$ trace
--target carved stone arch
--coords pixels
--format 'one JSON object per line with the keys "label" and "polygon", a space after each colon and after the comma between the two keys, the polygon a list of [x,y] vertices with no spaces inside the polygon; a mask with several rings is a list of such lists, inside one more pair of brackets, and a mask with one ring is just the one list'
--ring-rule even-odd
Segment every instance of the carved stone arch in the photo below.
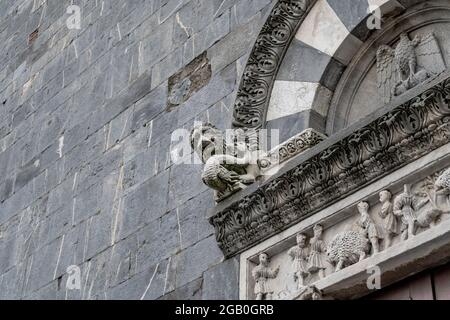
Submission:
{"label": "carved stone arch", "polygon": [[[343,73],[365,41],[373,35],[374,31],[367,28],[367,22],[370,17],[369,5],[379,5],[384,19],[388,21],[394,16],[400,15],[408,8],[427,1],[421,0],[359,0],[351,1],[329,0],[280,0],[274,7],[260,34],[250,55],[241,81],[233,111],[233,127],[248,128],[273,128],[280,129],[281,141],[285,140],[307,128],[313,128],[325,133],[329,105],[338,83]],[[335,34],[324,32],[322,36],[308,34],[311,23],[328,22],[327,15],[325,11],[330,12],[341,30],[346,30],[346,34],[335,37]],[[289,92],[300,90],[307,99],[305,106],[294,105],[294,110],[277,113],[277,103],[286,108],[285,100],[289,99]],[[300,43],[304,54],[296,57],[296,47]],[[316,74],[304,72],[308,68]]]}
{"label": "carved stone arch", "polygon": [[251,52],[243,73],[233,110],[233,127],[238,128],[254,128],[258,129],[264,126],[268,103],[274,80],[284,56],[295,34],[309,11],[318,0],[281,0],[276,3],[256,40],[255,44]]}

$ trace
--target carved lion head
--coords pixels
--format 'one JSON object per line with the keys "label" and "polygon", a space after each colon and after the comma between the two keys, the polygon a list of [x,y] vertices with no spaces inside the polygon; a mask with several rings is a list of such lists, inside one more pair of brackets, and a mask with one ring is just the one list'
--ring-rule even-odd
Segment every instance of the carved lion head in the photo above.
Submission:
{"label": "carved lion head", "polygon": [[213,125],[209,123],[203,123],[198,125],[197,125],[192,129],[190,139],[192,148],[205,163],[211,156],[219,153],[223,153],[225,139],[223,133],[217,128]]}

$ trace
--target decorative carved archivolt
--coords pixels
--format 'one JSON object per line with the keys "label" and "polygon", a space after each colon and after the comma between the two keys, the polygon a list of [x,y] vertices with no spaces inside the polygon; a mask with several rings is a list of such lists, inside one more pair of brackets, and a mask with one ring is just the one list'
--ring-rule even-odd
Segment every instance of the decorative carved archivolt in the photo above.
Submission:
{"label": "decorative carved archivolt", "polygon": [[269,100],[273,82],[281,62],[297,30],[304,19],[309,9],[315,4],[316,0],[280,0],[276,4],[257,39],[247,64],[245,68],[238,92],[236,101],[234,105],[233,122],[233,127],[244,128],[260,128],[264,125],[266,111]]}
{"label": "decorative carved archivolt", "polygon": [[288,169],[260,187],[254,192],[232,203],[226,208],[216,209],[210,220],[215,227],[217,241],[225,256],[230,257],[290,226],[348,194],[355,191],[368,183],[372,182],[405,165],[450,142],[450,105],[450,81],[448,77],[441,82],[435,81],[436,84],[409,101],[393,109],[369,124],[347,136],[324,150],[318,152],[292,169]]}
{"label": "decorative carved archivolt", "polygon": [[[322,299],[322,292],[316,288],[316,284],[331,275],[382,252],[396,250],[395,246],[402,246],[403,241],[412,243],[404,248],[413,246],[415,236],[424,232],[432,232],[433,228],[448,220],[450,213],[450,170],[443,170],[413,184],[405,184],[403,191],[398,192],[392,202],[392,194],[390,190],[382,190],[377,204],[372,209],[367,201],[360,202],[353,210],[353,216],[349,217],[340,224],[331,225],[325,231],[321,224],[317,224],[298,233],[296,237],[296,245],[276,254],[278,258],[276,263],[284,265],[283,271],[291,270],[288,275],[278,277],[280,266],[275,269],[271,269],[267,254],[260,253],[260,264],[252,270],[255,281],[255,298],[260,298],[263,290],[267,299]],[[323,239],[324,235],[332,239],[328,245]],[[406,230],[406,237],[398,230]],[[321,275],[315,275],[319,270]],[[282,291],[278,288],[287,288]],[[280,243],[281,248],[285,247]]]}

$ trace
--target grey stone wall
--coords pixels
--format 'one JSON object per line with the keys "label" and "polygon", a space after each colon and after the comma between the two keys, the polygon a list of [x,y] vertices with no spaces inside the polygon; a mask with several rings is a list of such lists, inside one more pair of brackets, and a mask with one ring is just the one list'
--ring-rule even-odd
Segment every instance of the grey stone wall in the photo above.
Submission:
{"label": "grey stone wall", "polygon": [[[170,155],[171,133],[178,128],[190,129],[195,120],[207,120],[222,128],[230,127],[232,105],[246,58],[274,1],[259,0],[1,0],[0,5],[0,230],[0,299],[238,299],[238,259],[224,261],[206,218],[206,211],[213,206],[213,195],[200,181],[201,165],[173,165]],[[168,108],[169,88],[190,62],[205,54],[210,72],[187,97],[185,102]],[[71,30],[66,26],[67,8],[72,3],[81,7],[81,30]],[[72,264],[81,269],[81,290],[67,290],[67,269]]]}

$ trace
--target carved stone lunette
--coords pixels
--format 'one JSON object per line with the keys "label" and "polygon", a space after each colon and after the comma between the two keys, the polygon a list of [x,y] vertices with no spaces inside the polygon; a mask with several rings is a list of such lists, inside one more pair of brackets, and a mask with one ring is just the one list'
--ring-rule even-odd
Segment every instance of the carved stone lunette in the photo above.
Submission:
{"label": "carved stone lunette", "polygon": [[411,41],[407,33],[400,34],[400,41],[395,49],[382,45],[377,52],[377,74],[378,86],[381,96],[387,103],[391,101],[392,97],[398,96],[415,87],[442,72],[446,69],[445,63],[438,43],[433,33],[429,33],[425,35],[417,36]]}
{"label": "carved stone lunette", "polygon": [[235,199],[215,209],[209,221],[215,226],[217,242],[227,258],[230,257],[284,229],[298,222],[322,208],[399,168],[450,142],[450,75],[445,74],[428,85],[426,90],[418,88],[411,93],[416,92],[416,97],[397,107],[387,106],[375,121],[367,123],[357,130],[350,128],[343,138],[316,149],[316,153],[310,153],[309,159],[290,162],[288,168],[252,192],[239,199]]}
{"label": "carved stone lunette", "polygon": [[234,105],[233,126],[240,128],[261,128],[265,121],[265,112],[269,99],[272,85],[280,64],[297,30],[310,10],[317,0],[280,0],[276,4],[257,39],[254,47],[251,53],[242,78],[238,92],[236,101]]}

